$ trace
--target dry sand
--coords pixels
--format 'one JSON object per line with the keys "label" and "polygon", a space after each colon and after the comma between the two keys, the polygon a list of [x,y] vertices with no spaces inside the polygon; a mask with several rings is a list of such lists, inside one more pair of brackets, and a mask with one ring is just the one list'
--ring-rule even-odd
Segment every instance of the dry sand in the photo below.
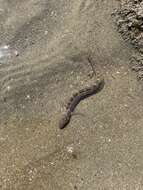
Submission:
{"label": "dry sand", "polygon": [[[130,70],[129,63],[131,55],[134,53],[134,49],[127,43],[125,43],[121,36],[117,31],[111,16],[114,9],[119,7],[119,1],[113,0],[38,0],[12,1],[0,0],[0,34],[1,44],[9,44],[11,48],[15,49],[19,52],[19,56],[15,57],[0,65],[0,86],[1,90],[0,103],[0,189],[5,190],[89,190],[128,190],[143,189],[143,105],[142,100],[143,94],[141,84],[137,81],[134,73]],[[96,72],[105,77],[105,85],[103,90],[94,96],[86,99],[79,104],[76,110],[78,114],[73,116],[71,121],[67,128],[63,130],[58,130],[58,123],[61,116],[65,101],[70,97],[72,93],[79,89],[91,80],[90,77],[91,68],[85,57],[91,56],[95,64]]]}

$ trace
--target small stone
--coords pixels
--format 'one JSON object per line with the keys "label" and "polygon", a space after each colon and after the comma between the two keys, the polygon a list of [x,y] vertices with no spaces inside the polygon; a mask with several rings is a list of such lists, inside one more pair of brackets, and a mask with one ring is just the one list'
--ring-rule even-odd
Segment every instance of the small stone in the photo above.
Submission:
{"label": "small stone", "polygon": [[68,154],[69,153],[73,153],[73,147],[72,146],[68,146],[67,149]]}
{"label": "small stone", "polygon": [[7,87],[8,92],[11,88],[10,86],[7,86]]}
{"label": "small stone", "polygon": [[29,94],[26,96],[26,99],[30,99],[31,98]]}
{"label": "small stone", "polygon": [[46,36],[48,33],[47,29],[44,33]]}

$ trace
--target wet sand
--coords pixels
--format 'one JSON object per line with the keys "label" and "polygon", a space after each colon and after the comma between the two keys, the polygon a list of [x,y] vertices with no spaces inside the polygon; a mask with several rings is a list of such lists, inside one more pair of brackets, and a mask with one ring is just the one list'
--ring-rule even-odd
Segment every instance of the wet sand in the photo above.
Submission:
{"label": "wet sand", "polygon": [[[143,167],[143,152],[142,150],[143,142],[142,138],[143,134],[143,117],[142,88],[141,83],[137,81],[135,73],[131,71],[129,63],[134,50],[128,43],[123,40],[121,36],[117,31],[111,16],[111,14],[119,5],[119,1],[93,0],[73,0],[69,1],[63,0],[57,2],[57,0],[41,0],[20,1],[14,0],[11,2],[4,0],[0,2],[0,13],[1,17],[0,22],[0,34],[1,44],[8,44],[19,52],[19,56],[13,58],[5,63],[0,65],[0,86],[1,90],[0,103],[0,186],[2,190],[46,190],[61,190],[79,189],[86,190],[96,189],[101,190],[105,189],[109,190],[116,189],[142,189],[143,185],[142,179]],[[105,80],[105,85],[103,90],[99,93],[86,99],[79,104],[76,109],[76,113],[72,118],[70,124],[63,130],[58,129],[58,122],[62,115],[65,102],[68,100],[72,93],[80,89],[94,80],[90,78],[91,68],[87,60],[87,56],[91,56],[95,67],[96,73],[103,76]]]}

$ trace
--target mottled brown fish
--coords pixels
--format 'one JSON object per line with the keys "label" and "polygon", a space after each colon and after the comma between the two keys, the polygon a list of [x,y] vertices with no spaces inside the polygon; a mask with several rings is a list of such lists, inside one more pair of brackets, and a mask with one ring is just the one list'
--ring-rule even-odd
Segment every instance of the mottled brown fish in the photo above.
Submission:
{"label": "mottled brown fish", "polygon": [[80,90],[79,91],[79,92],[73,94],[71,98],[69,100],[66,107],[66,111],[59,123],[59,128],[62,129],[66,127],[70,121],[72,114],[75,108],[80,101],[98,92],[103,88],[104,84],[104,79],[97,79],[95,83],[94,85],[93,83],[93,85]]}

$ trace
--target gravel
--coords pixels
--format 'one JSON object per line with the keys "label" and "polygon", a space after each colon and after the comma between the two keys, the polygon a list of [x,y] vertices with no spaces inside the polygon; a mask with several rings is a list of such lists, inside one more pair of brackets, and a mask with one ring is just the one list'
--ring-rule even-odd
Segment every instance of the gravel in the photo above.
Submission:
{"label": "gravel", "polygon": [[118,31],[122,34],[122,36],[125,40],[130,42],[134,47],[137,51],[138,52],[134,55],[133,56],[131,60],[132,65],[132,69],[137,72],[137,75],[139,80],[143,80],[143,1],[141,0],[121,0],[120,8],[116,10],[113,14]]}

